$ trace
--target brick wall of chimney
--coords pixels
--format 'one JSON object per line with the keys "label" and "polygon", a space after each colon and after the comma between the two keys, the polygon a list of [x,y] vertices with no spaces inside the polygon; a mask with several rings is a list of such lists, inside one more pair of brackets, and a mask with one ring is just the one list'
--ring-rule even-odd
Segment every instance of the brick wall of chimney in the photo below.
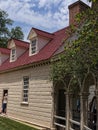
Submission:
{"label": "brick wall of chimney", "polygon": [[69,7],[69,25],[74,24],[76,24],[76,22],[75,18],[77,14],[83,11],[84,11],[90,7],[81,1],[78,1],[74,3],[70,5],[69,5],[68,9]]}

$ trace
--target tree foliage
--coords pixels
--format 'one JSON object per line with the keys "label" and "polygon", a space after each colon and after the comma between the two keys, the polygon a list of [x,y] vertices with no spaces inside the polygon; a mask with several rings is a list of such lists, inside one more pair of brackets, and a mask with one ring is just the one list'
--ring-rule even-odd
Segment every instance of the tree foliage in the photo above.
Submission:
{"label": "tree foliage", "polygon": [[8,39],[12,38],[23,39],[24,37],[24,35],[21,28],[20,27],[16,27],[11,29],[11,27],[13,23],[13,22],[9,17],[8,19],[8,15],[5,11],[1,10],[0,11],[0,47],[6,47]]}
{"label": "tree foliage", "polygon": [[21,28],[17,26],[17,27],[11,29],[10,36],[11,38],[22,39],[23,39],[24,36]]}
{"label": "tree foliage", "polygon": [[[65,50],[62,56],[59,57],[59,62],[54,62],[52,69],[52,80],[55,82],[64,80],[62,81],[64,81],[68,78],[65,77],[69,77],[72,78],[72,77],[76,78],[79,83],[82,84],[84,78],[87,73],[91,71],[96,72],[98,68],[98,8],[96,8],[98,4],[97,0],[93,5],[92,8],[90,8],[86,11],[79,14],[77,16],[78,27],[72,26],[70,30],[72,30],[72,31],[71,36],[73,35],[77,38],[76,39],[67,41],[65,41],[66,43]],[[75,83],[76,81],[73,81],[73,85]],[[74,31],[74,34],[72,34],[73,33]]]}

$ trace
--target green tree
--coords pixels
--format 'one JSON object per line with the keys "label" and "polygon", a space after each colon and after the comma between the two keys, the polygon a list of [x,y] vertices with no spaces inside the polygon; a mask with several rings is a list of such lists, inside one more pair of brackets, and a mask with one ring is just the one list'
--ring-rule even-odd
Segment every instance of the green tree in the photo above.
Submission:
{"label": "green tree", "polygon": [[10,36],[12,38],[21,39],[22,40],[24,36],[24,35],[21,28],[17,26],[17,27],[11,29]]}
{"label": "green tree", "polygon": [[[71,36],[74,35],[76,36],[74,37],[78,37],[74,40],[69,42],[65,41],[66,43],[66,45],[65,50],[63,55],[59,57],[59,62],[54,62],[52,69],[52,79],[54,82],[61,81],[66,82],[66,77],[75,77],[80,84],[80,85],[82,84],[85,77],[88,72],[93,71],[95,74],[97,70],[98,71],[98,34],[98,8],[96,8],[98,4],[97,0],[93,5],[92,8],[88,9],[87,11],[83,12],[77,16],[78,27],[74,27],[72,26],[70,30],[72,30]],[[73,83],[74,85],[74,80]],[[74,34],[73,33],[74,31]]]}
{"label": "green tree", "polygon": [[4,11],[0,9],[0,47],[6,47],[8,39],[12,38],[23,39],[24,37],[22,30],[20,27],[18,27],[10,29],[13,23],[13,21],[9,18],[7,13]]}
{"label": "green tree", "polygon": [[8,28],[8,26],[11,26],[13,22],[12,20],[8,18],[8,14],[4,11],[0,10],[0,45],[1,47],[6,46],[6,43],[9,37],[10,33],[10,32]]}

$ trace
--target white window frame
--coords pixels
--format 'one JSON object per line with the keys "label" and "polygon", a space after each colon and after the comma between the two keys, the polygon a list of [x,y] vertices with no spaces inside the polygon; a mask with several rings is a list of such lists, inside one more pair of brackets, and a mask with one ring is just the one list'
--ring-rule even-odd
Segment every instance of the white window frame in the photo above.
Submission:
{"label": "white window frame", "polygon": [[11,51],[11,61],[15,61],[16,59],[16,48],[12,48]]}
{"label": "white window frame", "polygon": [[28,103],[29,93],[29,76],[24,76],[23,79],[23,88],[22,92],[23,90],[22,95],[22,103]]}

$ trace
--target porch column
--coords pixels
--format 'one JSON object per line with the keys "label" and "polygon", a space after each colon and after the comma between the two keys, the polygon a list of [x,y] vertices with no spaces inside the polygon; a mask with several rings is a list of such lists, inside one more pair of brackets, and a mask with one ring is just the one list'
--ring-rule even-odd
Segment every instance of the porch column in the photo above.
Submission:
{"label": "porch column", "polygon": [[97,119],[96,126],[96,130],[98,130],[98,91],[97,89],[95,93],[96,97],[96,107],[97,111],[96,115]]}
{"label": "porch column", "polygon": [[66,130],[70,130],[70,120],[69,122],[70,116],[70,104],[69,93],[66,92],[65,95],[66,93]]}
{"label": "porch column", "polygon": [[[72,119],[72,112],[73,106],[72,108],[73,103],[72,98],[73,100],[73,94],[71,92],[69,95],[69,109],[70,107],[69,111],[69,115],[70,119],[68,120]],[[70,126],[71,128],[71,123]]]}
{"label": "porch column", "polygon": [[83,130],[84,129],[84,125],[87,125],[88,121],[88,113],[87,115],[88,109],[88,95],[90,94],[86,93],[82,93],[80,96],[80,105],[81,103],[80,108],[80,118],[81,116],[80,125],[80,130]]}
{"label": "porch column", "polygon": [[54,118],[56,107],[56,103],[55,105],[56,101],[55,103],[55,97],[56,93],[54,91],[54,86],[52,86],[51,89],[51,94],[52,100],[52,104],[51,117],[51,130],[56,130],[54,123]]}

